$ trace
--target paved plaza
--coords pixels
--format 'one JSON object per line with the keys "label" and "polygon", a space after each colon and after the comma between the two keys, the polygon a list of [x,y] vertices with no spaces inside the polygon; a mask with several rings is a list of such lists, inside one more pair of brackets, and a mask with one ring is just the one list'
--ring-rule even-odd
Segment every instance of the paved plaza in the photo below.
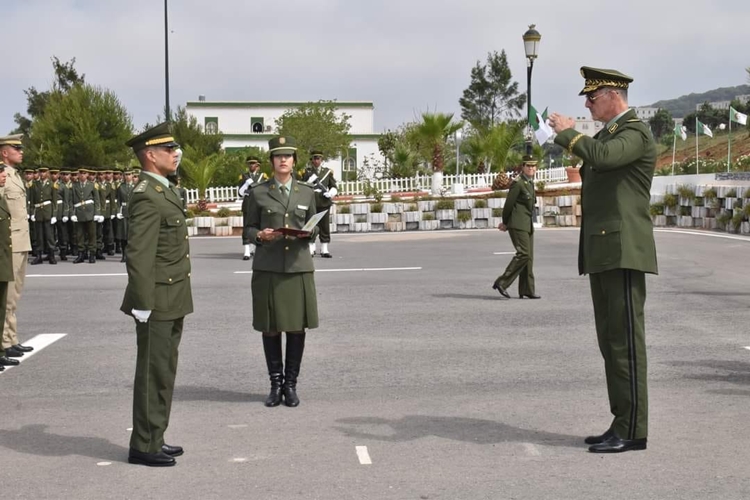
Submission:
{"label": "paved plaza", "polygon": [[118,256],[96,264],[30,265],[18,318],[20,341],[39,348],[19,366],[1,372],[0,476],[3,498],[44,499],[166,498],[191,499],[400,499],[429,500],[524,499],[745,499],[750,497],[750,452],[745,439],[750,403],[750,238],[663,229],[656,232],[660,275],[647,277],[646,329],[649,359],[650,425],[649,450],[604,456],[587,453],[582,437],[607,430],[610,420],[602,362],[596,342],[588,279],[577,275],[578,229],[540,229],[536,234],[535,274],[540,301],[527,300],[503,299],[490,287],[509,261],[513,249],[508,235],[492,230],[333,235],[332,259],[315,259],[321,328],[310,331],[297,390],[303,403],[297,408],[263,406],[269,386],[259,333],[251,329],[250,262],[242,262],[240,238],[195,238],[190,241],[195,311],[185,322],[168,443],[185,446],[176,468],[154,469],[127,464],[136,345],[133,320],[118,312],[127,278]]}

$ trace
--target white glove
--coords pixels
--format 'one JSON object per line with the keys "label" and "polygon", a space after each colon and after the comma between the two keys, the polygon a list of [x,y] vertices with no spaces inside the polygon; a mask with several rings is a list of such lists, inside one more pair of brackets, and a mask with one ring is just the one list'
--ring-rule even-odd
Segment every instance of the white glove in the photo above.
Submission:
{"label": "white glove", "polygon": [[69,219],[68,216],[63,216],[62,218],[62,222],[65,223],[67,223]]}
{"label": "white glove", "polygon": [[328,192],[330,194],[329,198],[332,198],[336,196],[338,192],[337,189],[338,188],[332,187],[334,188],[330,188]]}
{"label": "white glove", "polygon": [[34,222],[35,222],[36,218],[35,220],[35,215],[31,215],[30,218],[31,221]]}
{"label": "white glove", "polygon": [[74,216],[71,216],[70,220],[75,223],[79,222],[78,221],[78,219],[76,215],[72,215]]}
{"label": "white glove", "polygon": [[104,217],[100,215],[95,215],[94,218],[95,222],[99,223],[103,223],[104,219]]}
{"label": "white glove", "polygon": [[116,215],[117,219],[121,219],[120,220],[124,219],[124,215],[121,213],[117,213]]}
{"label": "white glove", "polygon": [[57,218],[56,217],[52,217],[50,221],[51,225],[52,225],[56,224],[57,220]]}
{"label": "white glove", "polygon": [[113,215],[110,215],[110,219],[114,219],[115,217],[114,213]]}
{"label": "white glove", "polygon": [[317,174],[312,174],[307,180],[306,182],[311,183],[311,184],[315,182],[318,179]]}
{"label": "white glove", "polygon": [[332,196],[330,192],[331,191],[325,191],[327,192],[323,192],[323,196],[330,199]]}
{"label": "white glove", "polygon": [[238,193],[240,197],[244,197],[245,194],[248,188],[252,185],[253,181],[251,178],[248,178],[241,188],[239,189]]}
{"label": "white glove", "polygon": [[30,216],[31,215],[27,214],[27,220],[30,220]]}
{"label": "white glove", "polygon": [[148,320],[152,311],[150,310],[140,310],[132,309],[131,311],[136,320],[142,323],[146,323]]}

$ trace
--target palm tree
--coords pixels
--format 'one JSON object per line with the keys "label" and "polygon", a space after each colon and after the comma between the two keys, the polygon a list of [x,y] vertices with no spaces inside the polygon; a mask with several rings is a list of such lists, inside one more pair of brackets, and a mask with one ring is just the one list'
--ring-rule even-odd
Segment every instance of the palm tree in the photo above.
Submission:
{"label": "palm tree", "polygon": [[390,168],[391,176],[395,178],[402,178],[413,177],[416,172],[416,168],[418,159],[418,155],[404,142],[397,142],[393,150]]}
{"label": "palm tree", "polygon": [[199,197],[198,207],[201,212],[207,210],[206,191],[211,185],[216,174],[225,163],[225,159],[223,153],[216,153],[196,159],[200,155],[188,145],[185,149],[185,153],[180,165],[185,186],[197,188]]}
{"label": "palm tree", "polygon": [[455,134],[456,131],[462,128],[463,122],[452,122],[454,114],[436,113],[428,113],[422,113],[422,122],[418,124],[415,129],[415,133],[420,141],[429,152],[432,167],[434,172],[442,172],[444,167],[444,151],[447,139]]}
{"label": "palm tree", "polygon": [[520,164],[519,146],[523,144],[523,134],[524,124],[520,122],[510,122],[508,123],[501,123],[485,129],[474,130],[467,139],[463,149],[473,165],[477,165],[478,172],[483,173],[487,171],[505,171],[510,166]]}

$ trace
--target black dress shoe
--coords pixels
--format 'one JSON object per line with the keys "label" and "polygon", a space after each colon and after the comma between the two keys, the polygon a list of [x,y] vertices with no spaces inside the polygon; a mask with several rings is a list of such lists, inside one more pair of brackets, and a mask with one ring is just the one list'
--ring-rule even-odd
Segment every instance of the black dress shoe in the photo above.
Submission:
{"label": "black dress shoe", "polygon": [[321,253],[321,257],[324,258],[332,258],[332,254],[328,253]]}
{"label": "black dress shoe", "polygon": [[614,434],[603,442],[589,447],[589,452],[596,453],[619,453],[628,451],[643,450],[647,450],[647,438],[628,440],[623,440]]}
{"label": "black dress shoe", "polygon": [[20,344],[13,345],[12,347],[19,351],[24,352],[30,352],[34,350],[34,348],[29,346],[25,346],[19,343]]}
{"label": "black dress shoe", "polygon": [[492,287],[493,289],[498,291],[500,294],[506,298],[510,299],[511,298],[507,291],[501,286],[499,284],[495,283]]}
{"label": "black dress shoe", "polygon": [[128,461],[129,463],[143,465],[153,467],[162,467],[173,466],[177,463],[174,458],[162,452],[152,453],[143,453],[130,447]]}
{"label": "black dress shoe", "polygon": [[242,259],[244,261],[250,260],[250,256],[248,255],[244,255]]}
{"label": "black dress shoe", "polygon": [[614,431],[612,429],[608,429],[606,432],[601,435],[589,436],[584,439],[585,444],[592,445],[601,443],[605,441],[614,435]]}
{"label": "black dress shoe", "polygon": [[29,261],[29,265],[38,265],[43,263],[43,259],[41,255],[37,255],[30,263]]}
{"label": "black dress shoe", "polygon": [[0,356],[0,366],[15,366],[20,364],[20,360],[10,358],[6,356]]}
{"label": "black dress shoe", "polygon": [[179,446],[174,446],[163,444],[162,447],[162,452],[167,455],[174,457],[181,456],[184,452],[183,448]]}
{"label": "black dress shoe", "polygon": [[541,296],[534,294],[523,294],[518,298],[524,299],[522,298],[537,299],[541,299]]}
{"label": "black dress shoe", "polygon": [[10,347],[5,349],[5,357],[12,358],[19,358],[24,356],[23,352],[18,350],[13,347]]}

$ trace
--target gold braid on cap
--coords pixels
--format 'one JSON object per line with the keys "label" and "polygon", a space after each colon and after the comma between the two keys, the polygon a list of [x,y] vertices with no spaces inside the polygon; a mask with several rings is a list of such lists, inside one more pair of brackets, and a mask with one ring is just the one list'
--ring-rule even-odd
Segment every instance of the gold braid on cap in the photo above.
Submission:
{"label": "gold braid on cap", "polygon": [[169,137],[157,138],[146,141],[145,144],[146,146],[150,146],[162,144],[170,142],[174,142],[174,138],[170,136]]}
{"label": "gold braid on cap", "polygon": [[628,89],[629,85],[628,82],[612,80],[596,79],[586,79],[583,93],[588,93],[603,87],[610,87],[617,88]]}

